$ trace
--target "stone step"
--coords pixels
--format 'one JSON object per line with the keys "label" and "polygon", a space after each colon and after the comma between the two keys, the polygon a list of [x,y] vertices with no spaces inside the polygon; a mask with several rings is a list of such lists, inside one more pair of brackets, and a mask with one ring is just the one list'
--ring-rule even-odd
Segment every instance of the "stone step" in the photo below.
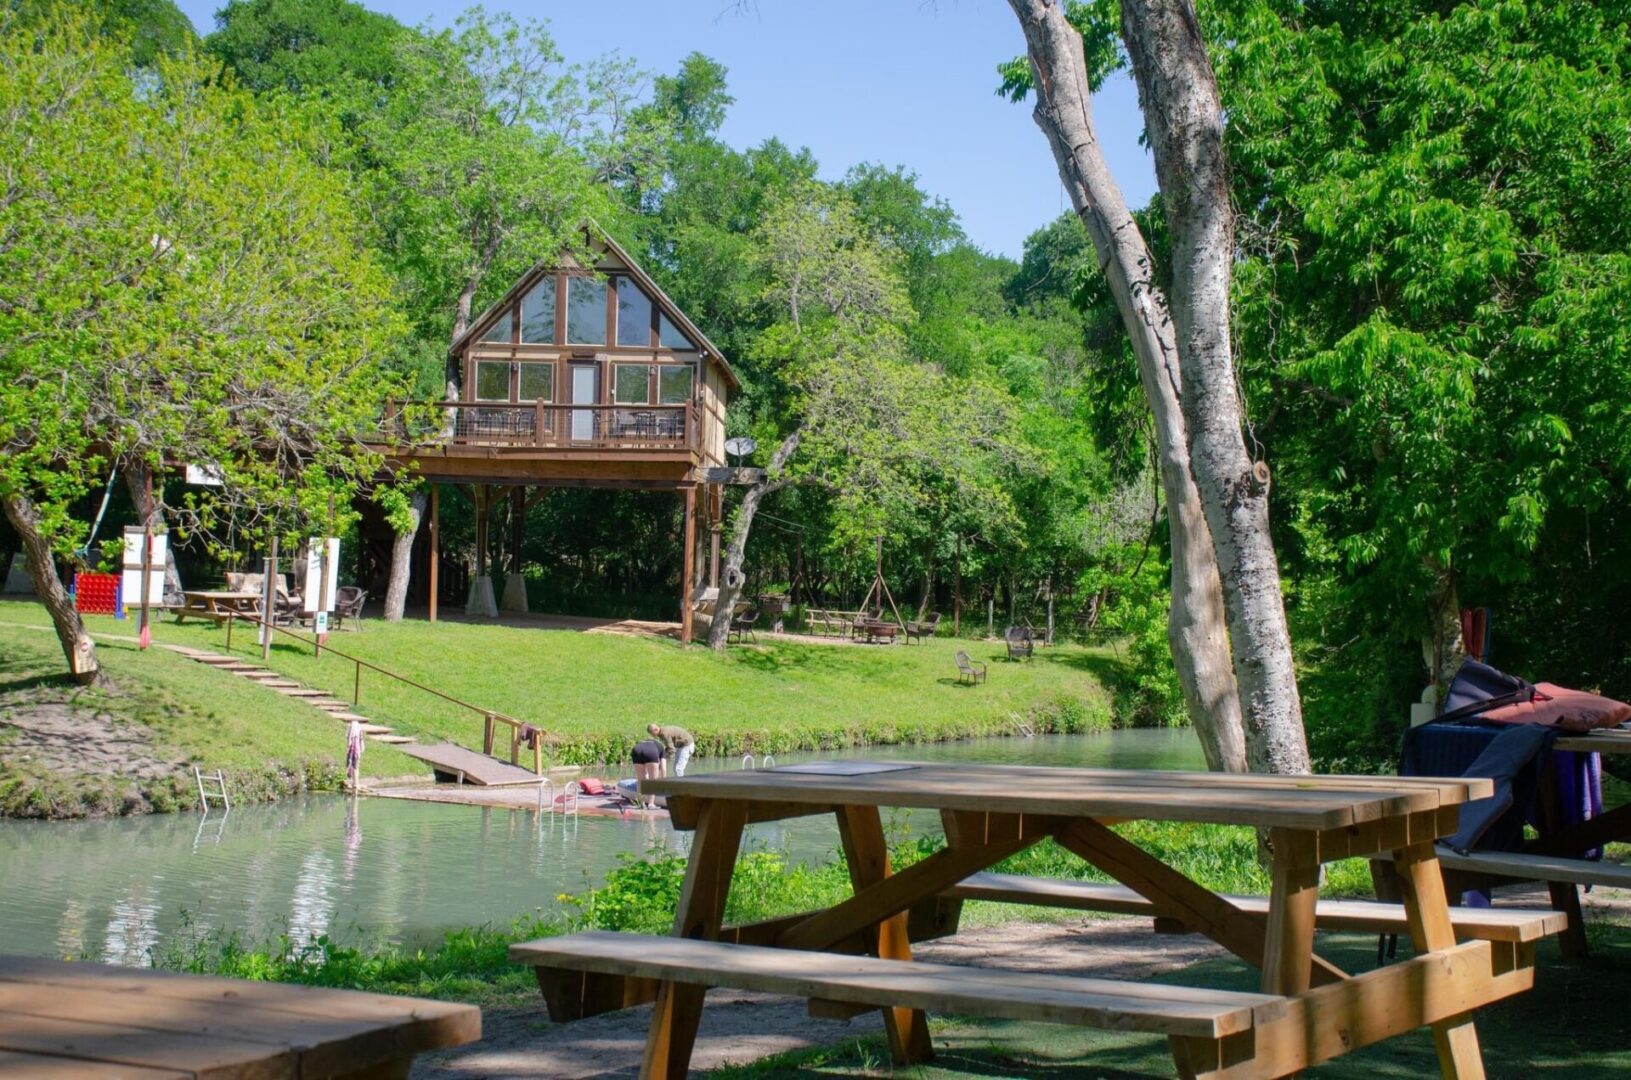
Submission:
{"label": "stone step", "polygon": [[213,654],[196,654],[192,657],[199,662],[215,666],[237,664],[241,662],[238,657]]}
{"label": "stone step", "polygon": [[359,726],[365,735],[375,736],[391,734],[394,729],[385,725],[364,723]]}
{"label": "stone step", "polygon": [[326,699],[331,697],[329,692],[311,688],[303,687],[299,689],[287,691],[287,696],[295,697],[316,699],[321,698]]}
{"label": "stone step", "polygon": [[339,712],[330,714],[333,718],[342,722],[348,723],[353,720],[355,720],[366,723],[371,722],[370,718],[351,712]]}
{"label": "stone step", "polygon": [[269,688],[280,690],[293,690],[301,688],[301,684],[290,680],[273,679],[271,680],[260,680],[260,684]]}
{"label": "stone step", "polygon": [[414,738],[410,736],[394,735],[374,735],[370,737],[371,741],[388,744],[397,745],[416,742]]}

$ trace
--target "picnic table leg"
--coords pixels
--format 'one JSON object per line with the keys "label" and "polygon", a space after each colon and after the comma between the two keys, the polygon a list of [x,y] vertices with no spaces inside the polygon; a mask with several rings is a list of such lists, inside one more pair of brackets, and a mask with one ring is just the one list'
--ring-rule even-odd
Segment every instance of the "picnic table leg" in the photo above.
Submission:
{"label": "picnic table leg", "polygon": [[[887,845],[878,809],[872,806],[845,806],[839,808],[837,815],[840,834],[854,889],[857,893],[890,875],[890,869]],[[932,1059],[933,1051],[923,1011],[906,1008],[884,1008],[882,1014],[893,1059],[897,1065],[915,1064]],[[910,961],[912,957],[908,934],[908,914],[903,912],[878,923],[876,953],[879,958]]]}
{"label": "picnic table leg", "polygon": [[[1452,948],[1456,943],[1435,846],[1431,841],[1394,851],[1394,861],[1400,890],[1415,948],[1422,952]],[[1442,1077],[1463,1080],[1483,1080],[1484,1068],[1472,1013],[1467,1012],[1433,1024],[1432,1029]]]}
{"label": "picnic table leg", "polygon": [[[673,936],[709,940],[717,939],[746,818],[746,804],[734,801],[706,800],[701,807],[674,925]],[[642,1080],[684,1080],[687,1074],[701,1012],[705,987],[666,982],[659,985],[640,1074]]]}
{"label": "picnic table leg", "polygon": [[1315,837],[1308,833],[1274,829],[1269,831],[1273,854],[1270,903],[1261,976],[1261,989],[1266,993],[1289,996],[1309,990],[1320,870]]}

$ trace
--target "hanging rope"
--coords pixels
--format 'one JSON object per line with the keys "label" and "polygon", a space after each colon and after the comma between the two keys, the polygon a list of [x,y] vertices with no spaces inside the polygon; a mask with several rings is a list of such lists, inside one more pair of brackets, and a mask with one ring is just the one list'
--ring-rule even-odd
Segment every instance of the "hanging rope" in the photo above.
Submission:
{"label": "hanging rope", "polygon": [[117,473],[115,468],[110,473],[104,492],[101,504],[90,531],[84,544],[76,550],[76,555],[79,561],[84,562],[89,558],[89,552],[107,510],[111,496],[111,492]]}

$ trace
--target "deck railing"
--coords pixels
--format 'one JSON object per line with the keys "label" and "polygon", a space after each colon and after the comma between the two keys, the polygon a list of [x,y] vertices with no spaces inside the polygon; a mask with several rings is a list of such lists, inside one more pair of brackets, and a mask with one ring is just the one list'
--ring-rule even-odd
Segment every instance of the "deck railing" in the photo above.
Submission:
{"label": "deck railing", "polygon": [[382,434],[389,443],[408,446],[451,445],[553,449],[578,448],[608,450],[694,449],[700,442],[700,412],[695,402],[667,405],[573,405],[544,403],[501,403],[445,401],[425,403],[390,403],[382,422]]}

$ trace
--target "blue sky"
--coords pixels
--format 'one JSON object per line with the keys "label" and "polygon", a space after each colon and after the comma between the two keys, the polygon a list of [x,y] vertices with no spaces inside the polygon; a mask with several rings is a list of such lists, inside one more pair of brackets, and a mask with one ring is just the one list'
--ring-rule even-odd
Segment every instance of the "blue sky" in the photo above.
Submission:
{"label": "blue sky", "polygon": [[[772,136],[813,151],[829,179],[860,161],[907,166],[930,193],[945,199],[958,213],[971,240],[985,249],[1017,258],[1025,237],[1068,207],[1050,152],[1026,105],[1013,105],[995,96],[996,64],[1023,52],[1023,36],[1007,3],[996,0],[755,0],[742,9],[732,0],[579,0],[575,3],[488,1],[486,8],[546,20],[568,60],[587,60],[614,50],[656,73],[672,72],[691,51],[700,51],[727,66],[734,104],[721,134],[734,147],[752,146]],[[1109,82],[1094,103],[1109,162],[1133,207],[1143,205],[1154,191],[1153,164],[1137,141],[1141,123],[1131,82],[1121,75]],[[447,24],[465,5],[411,0],[365,0],[367,6],[409,23]],[[210,32],[220,0],[178,0],[201,33]]]}

